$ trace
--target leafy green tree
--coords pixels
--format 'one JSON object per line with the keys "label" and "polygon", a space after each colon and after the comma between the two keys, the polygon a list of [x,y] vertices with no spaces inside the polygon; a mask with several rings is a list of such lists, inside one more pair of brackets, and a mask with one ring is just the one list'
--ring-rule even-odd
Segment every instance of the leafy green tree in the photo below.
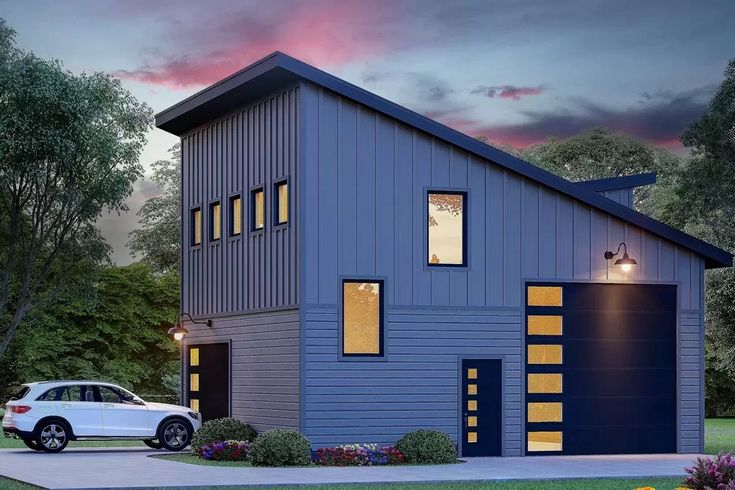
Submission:
{"label": "leafy green tree", "polygon": [[159,272],[165,272],[179,269],[181,217],[181,154],[180,143],[169,149],[170,159],[157,161],[152,164],[154,181],[162,191],[161,195],[150,198],[143,205],[138,213],[141,228],[131,232],[128,246],[136,257],[140,257],[155,270]]}
{"label": "leafy green tree", "polygon": [[54,302],[42,310],[37,309],[32,312],[4,357],[0,361],[0,390],[13,390],[19,383],[47,379],[100,379],[118,383],[142,395],[176,395],[179,372],[178,346],[166,333],[178,312],[178,273],[156,274],[145,264],[137,263],[124,267],[112,267],[101,269],[90,292],[81,296],[75,291],[68,290]]}
{"label": "leafy green tree", "polygon": [[75,75],[65,70],[59,61],[41,59],[16,47],[13,30],[0,20],[0,357],[4,353],[23,320],[32,309],[48,303],[82,269],[92,267],[106,259],[110,251],[93,224],[104,210],[119,212],[126,210],[124,202],[142,171],[138,161],[151,120],[151,110],[122,88],[119,81],[103,73]]}

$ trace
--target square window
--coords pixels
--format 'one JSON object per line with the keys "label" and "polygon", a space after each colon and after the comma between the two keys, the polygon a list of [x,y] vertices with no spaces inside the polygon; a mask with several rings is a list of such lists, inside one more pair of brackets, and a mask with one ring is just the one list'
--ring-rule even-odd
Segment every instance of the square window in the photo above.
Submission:
{"label": "square window", "polygon": [[535,373],[533,374],[528,374],[527,379],[527,391],[529,394],[548,393],[563,393],[563,381],[562,374],[545,374]]}
{"label": "square window", "polygon": [[477,385],[475,384],[468,384],[467,387],[467,394],[470,395],[477,395]]}
{"label": "square window", "polygon": [[222,229],[221,224],[221,205],[219,201],[210,204],[209,225],[210,223],[209,232],[209,237],[210,241],[217,241],[221,239],[221,233]]}
{"label": "square window", "polygon": [[527,306],[562,306],[562,300],[563,294],[562,287],[556,286],[529,286],[527,290]]}
{"label": "square window", "polygon": [[541,403],[527,403],[527,421],[532,423],[553,422],[563,422],[562,407],[562,403],[556,402],[543,402]]}
{"label": "square window", "polygon": [[467,373],[467,378],[470,379],[477,379],[477,369],[475,368],[468,368]]}
{"label": "square window", "polygon": [[562,432],[558,431],[532,431],[527,433],[528,452],[558,451],[562,451]]}
{"label": "square window", "polygon": [[562,364],[562,345],[528,345],[527,364]]}
{"label": "square window", "polygon": [[468,400],[467,404],[468,406],[467,407],[468,411],[477,411],[477,400]]}
{"label": "square window", "polygon": [[562,316],[556,315],[528,315],[527,322],[528,335],[551,335],[558,336],[563,334],[563,320]]}
{"label": "square window", "polygon": [[475,432],[468,432],[467,435],[467,439],[468,443],[477,443],[477,433]]}
{"label": "square window", "polygon": [[343,285],[342,333],[342,352],[344,356],[383,356],[383,281],[373,281],[365,282],[358,280],[344,280]]}
{"label": "square window", "polygon": [[240,195],[230,197],[230,214],[229,212],[230,220],[230,236],[238,236],[241,234],[242,224],[242,200]]}
{"label": "square window", "polygon": [[191,210],[191,245],[196,246],[201,245],[202,239],[202,217],[201,208],[195,208]]}
{"label": "square window", "polygon": [[275,225],[282,225],[288,222],[289,211],[288,186],[288,181],[283,181],[275,184],[275,210],[274,214],[275,220]]}
{"label": "square window", "polygon": [[437,191],[429,191],[427,201],[428,254],[427,261],[428,266],[436,267],[445,266],[466,266],[467,245],[466,234],[467,214],[465,210],[467,192]]}
{"label": "square window", "polygon": [[263,230],[265,222],[264,192],[263,188],[259,188],[252,191],[251,196],[251,227],[252,231],[256,231]]}
{"label": "square window", "polygon": [[470,427],[477,427],[477,416],[469,416],[467,420],[467,426]]}

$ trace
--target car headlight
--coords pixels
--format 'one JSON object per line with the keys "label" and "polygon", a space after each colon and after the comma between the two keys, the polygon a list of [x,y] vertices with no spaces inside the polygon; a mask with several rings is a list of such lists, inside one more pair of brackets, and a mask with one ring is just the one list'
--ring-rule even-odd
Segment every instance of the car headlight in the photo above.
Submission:
{"label": "car headlight", "polygon": [[188,415],[192,418],[196,420],[199,420],[199,414],[196,412],[188,412]]}

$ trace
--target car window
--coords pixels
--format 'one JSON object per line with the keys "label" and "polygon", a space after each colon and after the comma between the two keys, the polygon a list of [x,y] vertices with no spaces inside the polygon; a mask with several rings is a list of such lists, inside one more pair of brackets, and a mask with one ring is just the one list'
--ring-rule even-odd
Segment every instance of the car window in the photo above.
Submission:
{"label": "car window", "polygon": [[29,393],[30,389],[28,386],[22,386],[19,390],[15,395],[11,397],[11,400],[20,400],[22,399]]}
{"label": "car window", "polygon": [[64,389],[63,387],[54,388],[49,390],[45,392],[36,399],[38,401],[56,401],[61,399],[62,392]]}
{"label": "car window", "polygon": [[103,403],[124,403],[119,393],[115,390],[110,387],[104,386],[98,386],[100,398]]}
{"label": "car window", "polygon": [[86,400],[82,396],[83,391],[81,386],[77,385],[64,386],[62,395],[60,400],[67,401],[75,401],[77,402]]}

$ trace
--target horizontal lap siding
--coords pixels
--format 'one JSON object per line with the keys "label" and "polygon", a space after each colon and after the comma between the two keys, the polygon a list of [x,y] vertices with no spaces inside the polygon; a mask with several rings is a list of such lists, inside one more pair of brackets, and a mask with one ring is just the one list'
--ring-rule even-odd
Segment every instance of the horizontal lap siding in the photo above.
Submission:
{"label": "horizontal lap siding", "polygon": [[299,429],[300,383],[299,354],[300,348],[299,313],[296,309],[215,318],[213,329],[193,324],[185,325],[190,332],[186,339],[187,345],[211,342],[231,342],[231,398],[232,416],[250,424],[259,432],[276,427]]}
{"label": "horizontal lap siding", "polygon": [[[292,212],[298,199],[297,151],[298,141],[298,89],[293,89],[271,97],[214,122],[182,138],[183,240],[181,309],[196,316],[207,316],[277,307],[288,307],[298,304],[297,253],[298,213],[289,213],[289,224],[286,228],[273,229],[273,184],[286,176],[289,180],[289,196]],[[261,184],[265,189],[266,222],[265,233],[250,234],[250,189]],[[237,238],[229,238],[229,197],[236,194],[242,195],[242,234]],[[209,204],[217,199],[222,205],[222,240],[210,244],[208,240]],[[190,248],[190,210],[200,205],[203,213],[203,242],[201,247]]]}
{"label": "horizontal lap siding", "polygon": [[[389,317],[396,308],[414,308],[432,315],[463,316],[468,308],[474,311],[510,309],[521,318],[524,280],[545,279],[550,280],[674,282],[678,284],[681,329],[691,334],[702,325],[688,325],[691,319],[684,314],[701,314],[703,259],[663,239],[527,179],[327,91],[305,84],[301,90],[304,128],[303,161],[306,227],[303,231],[301,250],[305,273],[301,302],[307,310],[315,305],[339,304],[341,276],[385,276],[385,301]],[[313,403],[328,403],[331,395],[346,390],[355,395],[380,393],[405,394],[404,403],[413,403],[413,396],[423,396],[422,388],[435,385],[456,391],[456,354],[460,351],[478,355],[494,351],[477,345],[474,338],[463,335],[456,325],[443,324],[440,331],[430,319],[419,324],[424,334],[413,346],[411,338],[387,338],[387,352],[399,349],[418,364],[428,365],[441,358],[443,367],[422,374],[413,370],[402,371],[404,380],[386,379],[368,386],[361,376],[338,379],[320,378],[310,363],[334,361],[341,371],[348,362],[336,363],[336,351],[311,352],[305,360],[308,403],[304,417],[310,421]],[[425,191],[430,187],[468,189],[468,269],[434,270],[426,269]],[[692,362],[680,373],[681,450],[690,450],[701,432],[702,409],[683,404],[693,396],[692,378],[702,385],[702,345],[681,344],[680,357]],[[311,348],[328,347],[339,326],[336,318],[328,317],[304,324]],[[622,240],[639,265],[627,276],[603,258],[604,250],[615,250]],[[516,433],[506,428],[506,454],[521,454]],[[348,431],[352,420],[357,434],[360,417],[341,418],[342,425]],[[508,398],[517,413],[522,412],[522,396]],[[481,328],[500,335],[492,321]],[[450,425],[446,414],[441,416],[442,427]],[[391,355],[384,364],[391,365],[397,361]],[[445,355],[455,356],[452,368]],[[407,429],[412,412],[406,408]]]}

